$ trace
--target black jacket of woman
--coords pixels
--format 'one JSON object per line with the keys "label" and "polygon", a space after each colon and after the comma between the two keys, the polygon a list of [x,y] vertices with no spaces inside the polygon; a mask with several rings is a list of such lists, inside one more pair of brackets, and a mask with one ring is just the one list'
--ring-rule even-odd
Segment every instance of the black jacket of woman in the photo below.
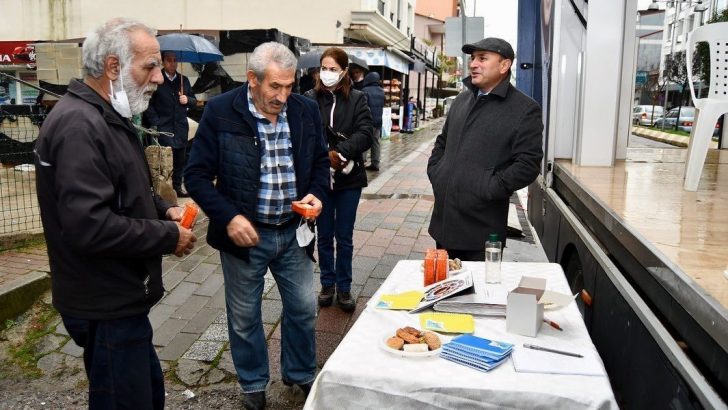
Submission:
{"label": "black jacket of woman", "polygon": [[348,138],[338,143],[335,147],[330,147],[349,160],[355,161],[354,167],[348,175],[337,169],[334,175],[333,190],[338,190],[367,187],[367,177],[364,167],[362,154],[370,148],[373,131],[372,117],[364,93],[357,90],[351,89],[347,99],[339,88],[333,92],[323,89],[317,93],[315,89],[310,90],[304,94],[318,103],[324,130],[331,125],[331,116],[333,111],[333,131],[343,134]]}

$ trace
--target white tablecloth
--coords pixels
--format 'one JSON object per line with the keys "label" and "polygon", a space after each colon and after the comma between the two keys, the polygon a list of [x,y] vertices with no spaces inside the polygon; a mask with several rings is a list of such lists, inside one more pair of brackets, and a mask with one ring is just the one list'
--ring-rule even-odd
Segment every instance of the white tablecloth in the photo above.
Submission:
{"label": "white tablecloth", "polygon": [[[424,358],[398,357],[383,350],[379,344],[386,333],[393,333],[396,329],[407,325],[420,328],[418,314],[377,309],[374,306],[382,293],[395,293],[422,287],[421,260],[408,260],[399,262],[320,372],[305,405],[305,409],[407,409],[539,408],[558,409],[583,408],[606,409],[617,407],[607,376],[588,376],[516,372],[510,358],[498,368],[486,373],[447,361],[437,356]],[[548,318],[560,324],[564,331],[559,331],[544,324],[536,339],[507,333],[505,318],[476,318],[476,336],[513,343],[519,348],[524,342],[552,346],[594,349],[576,304],[572,303],[568,307],[547,313]],[[558,264],[538,263],[504,263],[502,267],[503,285],[509,289],[514,288],[522,275],[547,278],[547,288],[569,294],[569,288],[562,270]],[[483,263],[465,262],[464,264],[473,274],[477,292],[485,291]]]}

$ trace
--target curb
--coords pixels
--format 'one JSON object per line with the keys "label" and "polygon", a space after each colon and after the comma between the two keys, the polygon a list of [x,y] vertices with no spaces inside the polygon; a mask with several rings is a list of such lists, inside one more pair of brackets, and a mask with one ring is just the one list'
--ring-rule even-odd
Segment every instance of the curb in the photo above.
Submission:
{"label": "curb", "polygon": [[[688,145],[690,138],[686,136],[681,136],[643,127],[638,127],[634,126],[631,128],[632,134],[645,138],[664,143],[684,148],[689,146]],[[711,140],[710,144],[710,148],[715,149],[719,148],[717,142]]]}
{"label": "curb", "polygon": [[36,300],[38,296],[50,288],[51,284],[51,278],[47,272],[33,271],[16,280],[10,282],[0,287],[0,329],[5,328],[5,321],[16,317],[27,310]]}
{"label": "curb", "polygon": [[38,241],[45,241],[44,233],[42,229],[18,233],[0,234],[0,251],[12,250],[21,247],[25,246],[30,243]]}
{"label": "curb", "polygon": [[666,133],[659,131],[651,129],[640,127],[632,127],[632,133],[638,136],[656,141],[680,147],[688,147],[689,137],[682,136]]}

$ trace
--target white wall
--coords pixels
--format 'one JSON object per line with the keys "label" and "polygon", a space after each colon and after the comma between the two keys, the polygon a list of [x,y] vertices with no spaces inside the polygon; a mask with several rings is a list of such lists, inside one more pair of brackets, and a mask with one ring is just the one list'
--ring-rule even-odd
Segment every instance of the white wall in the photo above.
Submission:
{"label": "white wall", "polygon": [[549,153],[554,156],[547,159],[562,158],[573,158],[575,143],[578,139],[581,117],[581,89],[583,70],[583,54],[585,34],[584,28],[574,13],[568,0],[559,0],[555,5],[554,27],[559,29],[554,35],[554,43],[552,67],[551,106],[549,129]]}
{"label": "white wall", "polygon": [[[277,28],[285,33],[305,38],[317,43],[341,43],[343,39],[343,28],[350,26],[351,10],[376,9],[376,1],[366,0],[317,0],[309,2],[297,0],[130,0],[2,0],[2,23],[0,27],[0,41],[17,40],[61,40],[81,38],[99,24],[111,18],[121,16],[132,17],[160,30],[176,30],[182,25],[184,30],[221,30]],[[337,20],[341,22],[341,28],[336,28]]]}
{"label": "white wall", "polygon": [[586,39],[584,74],[584,82],[582,104],[583,113],[579,139],[574,161],[579,165],[592,166],[610,166],[614,163],[618,120],[617,115],[620,97],[620,92],[623,46],[625,0],[592,0],[588,6],[588,27]]}

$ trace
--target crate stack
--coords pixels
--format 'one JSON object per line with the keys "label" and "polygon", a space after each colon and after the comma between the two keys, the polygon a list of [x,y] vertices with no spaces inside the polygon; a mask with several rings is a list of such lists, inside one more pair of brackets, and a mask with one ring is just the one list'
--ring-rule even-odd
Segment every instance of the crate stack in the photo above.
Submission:
{"label": "crate stack", "polygon": [[37,77],[38,81],[43,81],[58,85],[67,85],[74,78],[83,78],[84,75],[82,63],[82,50],[77,43],[34,43],[36,55]]}

